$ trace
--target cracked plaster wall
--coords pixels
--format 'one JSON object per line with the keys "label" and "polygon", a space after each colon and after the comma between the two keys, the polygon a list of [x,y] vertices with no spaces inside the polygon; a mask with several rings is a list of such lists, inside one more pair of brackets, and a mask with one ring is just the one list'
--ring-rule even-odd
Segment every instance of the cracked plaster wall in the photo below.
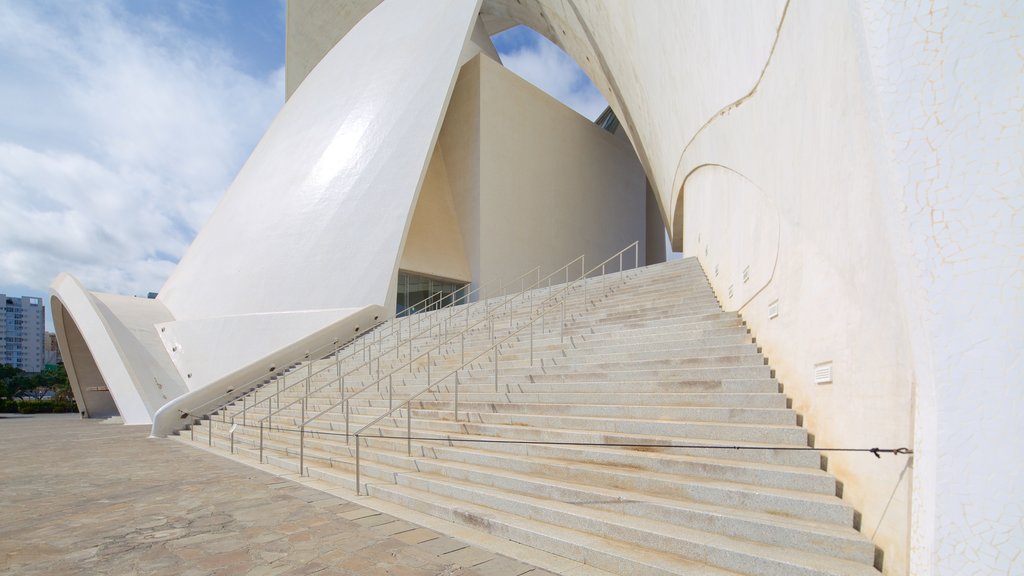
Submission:
{"label": "cracked plaster wall", "polygon": [[902,282],[909,303],[908,322],[914,332],[914,362],[917,378],[916,444],[911,571],[915,574],[1019,574],[1024,572],[1024,507],[1019,496],[1024,486],[1020,456],[1024,451],[1024,384],[1020,375],[1024,362],[1024,271],[1021,266],[1024,237],[1024,4],[1017,2],[928,2],[901,4],[872,0],[862,5],[865,34],[892,173],[890,183],[895,205],[905,228],[904,249],[909,263]]}

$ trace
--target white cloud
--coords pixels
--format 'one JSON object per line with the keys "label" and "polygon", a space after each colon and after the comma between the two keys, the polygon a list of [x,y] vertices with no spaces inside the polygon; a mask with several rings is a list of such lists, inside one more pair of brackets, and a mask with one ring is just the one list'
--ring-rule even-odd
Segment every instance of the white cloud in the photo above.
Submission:
{"label": "white cloud", "polygon": [[607,103],[583,72],[570,57],[559,48],[537,34],[536,43],[524,44],[510,52],[501,54],[502,64],[507,68],[590,120],[594,120],[607,107]]}
{"label": "white cloud", "polygon": [[5,78],[0,94],[0,279],[0,293],[7,286],[24,286],[43,291],[58,272],[70,271],[92,290],[139,295],[159,289],[283,101],[283,68],[261,79],[242,72],[234,58],[221,43],[189,34],[166,20],[130,15],[114,2],[72,3],[0,2],[0,76]]}

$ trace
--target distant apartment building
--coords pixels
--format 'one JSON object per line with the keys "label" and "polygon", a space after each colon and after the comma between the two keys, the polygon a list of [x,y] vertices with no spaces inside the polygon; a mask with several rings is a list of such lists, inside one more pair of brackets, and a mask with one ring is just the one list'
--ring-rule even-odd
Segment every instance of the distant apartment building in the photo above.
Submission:
{"label": "distant apartment building", "polygon": [[40,372],[44,367],[44,345],[45,307],[39,297],[10,297],[0,294],[3,306],[0,310],[0,363],[14,366],[28,372]]}
{"label": "distant apartment building", "polygon": [[48,366],[53,365],[57,365],[61,363],[62,359],[56,334],[48,331],[44,333],[44,365]]}

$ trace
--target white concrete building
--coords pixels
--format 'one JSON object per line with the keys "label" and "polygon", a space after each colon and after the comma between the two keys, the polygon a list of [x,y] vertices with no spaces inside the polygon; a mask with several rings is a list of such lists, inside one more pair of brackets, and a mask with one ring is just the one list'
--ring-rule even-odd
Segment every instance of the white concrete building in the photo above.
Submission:
{"label": "white concrete building", "polygon": [[[1020,570],[1024,512],[1012,499],[1021,488],[1023,386],[1017,373],[1024,345],[1020,207],[1024,196],[1024,73],[1024,11],[1019,3],[952,5],[925,3],[770,1],[748,2],[625,2],[531,0],[362,1],[288,4],[287,102],[156,300],[91,293],[66,274],[54,281],[51,301],[61,347],[80,407],[91,417],[120,413],[128,423],[155,423],[157,432],[249,379],[394,313],[402,289],[424,280],[477,286],[539,266],[549,270],[581,253],[597,258],[667,228],[674,248],[699,259],[724,308],[742,313],[819,446],[913,446],[913,460],[888,459],[866,469],[854,455],[833,454],[828,461],[892,574],[1013,573]],[[517,24],[527,25],[562,47],[591,77],[622,125],[619,137],[586,122],[501,68],[488,36]]]}

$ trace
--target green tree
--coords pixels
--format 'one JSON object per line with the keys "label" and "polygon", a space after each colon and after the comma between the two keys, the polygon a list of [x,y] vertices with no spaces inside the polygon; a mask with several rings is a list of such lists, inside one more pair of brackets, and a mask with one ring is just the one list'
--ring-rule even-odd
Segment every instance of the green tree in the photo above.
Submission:
{"label": "green tree", "polygon": [[0,364],[0,395],[4,398],[13,398],[20,395],[20,393],[26,384],[24,371],[14,366],[4,364]]}
{"label": "green tree", "polygon": [[54,394],[54,400],[60,402],[74,402],[74,397],[66,370],[63,364],[59,364],[54,368],[47,370],[48,373],[52,372],[51,388]]}

